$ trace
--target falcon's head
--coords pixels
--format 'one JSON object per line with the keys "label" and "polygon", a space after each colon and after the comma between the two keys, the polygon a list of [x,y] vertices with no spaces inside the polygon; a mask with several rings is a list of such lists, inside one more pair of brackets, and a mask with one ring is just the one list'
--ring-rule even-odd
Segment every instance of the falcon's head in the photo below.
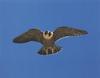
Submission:
{"label": "falcon's head", "polygon": [[53,32],[46,31],[44,32],[43,33],[43,37],[46,39],[51,39],[53,36]]}

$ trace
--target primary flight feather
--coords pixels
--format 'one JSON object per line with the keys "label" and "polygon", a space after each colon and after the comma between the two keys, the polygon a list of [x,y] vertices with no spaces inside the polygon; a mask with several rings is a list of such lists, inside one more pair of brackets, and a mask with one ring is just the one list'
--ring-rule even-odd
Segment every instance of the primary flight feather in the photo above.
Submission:
{"label": "primary flight feather", "polygon": [[47,31],[43,32],[38,29],[31,29],[17,37],[13,40],[13,42],[18,43],[25,43],[31,41],[35,41],[40,43],[44,45],[43,46],[39,51],[38,53],[42,55],[46,55],[56,53],[61,50],[61,47],[56,45],[55,42],[57,40],[64,37],[69,36],[78,36],[88,34],[87,31],[79,29],[68,27],[62,26],[64,27],[59,27],[53,32],[51,32]]}

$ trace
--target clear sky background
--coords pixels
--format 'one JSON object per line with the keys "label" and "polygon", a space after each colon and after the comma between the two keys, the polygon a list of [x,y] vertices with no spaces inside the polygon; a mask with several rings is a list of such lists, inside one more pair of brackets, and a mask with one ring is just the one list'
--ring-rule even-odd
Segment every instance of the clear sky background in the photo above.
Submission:
{"label": "clear sky background", "polygon": [[[0,78],[100,78],[100,35],[99,37],[100,29],[100,1],[98,0],[0,0]],[[13,38],[14,38],[24,32],[31,28],[40,28],[42,31],[49,30],[53,31],[56,27],[63,26],[63,25],[72,27],[76,28],[80,28],[88,31],[89,33],[90,34],[84,36],[78,37],[73,37],[65,38],[57,42],[63,49],[58,53],[50,56],[41,56],[37,54],[38,50],[40,49],[42,45],[38,43],[34,42],[31,42],[23,44],[16,44],[12,42]]]}

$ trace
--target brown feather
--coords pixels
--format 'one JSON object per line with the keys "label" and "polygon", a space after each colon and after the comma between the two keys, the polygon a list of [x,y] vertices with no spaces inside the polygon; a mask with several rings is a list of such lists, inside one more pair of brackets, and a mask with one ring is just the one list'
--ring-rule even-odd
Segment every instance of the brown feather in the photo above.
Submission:
{"label": "brown feather", "polygon": [[79,29],[67,27],[61,27],[57,28],[54,32],[54,41],[59,39],[60,38],[67,36],[78,36],[87,34],[87,31]]}
{"label": "brown feather", "polygon": [[34,41],[41,42],[42,34],[42,32],[40,30],[36,29],[31,29],[21,35],[17,37],[13,40],[13,42],[18,43],[23,43],[31,41]]}

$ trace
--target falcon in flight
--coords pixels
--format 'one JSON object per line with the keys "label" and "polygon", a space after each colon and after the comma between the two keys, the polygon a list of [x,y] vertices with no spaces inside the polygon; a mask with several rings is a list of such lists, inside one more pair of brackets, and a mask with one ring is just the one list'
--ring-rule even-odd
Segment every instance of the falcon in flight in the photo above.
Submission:
{"label": "falcon in flight", "polygon": [[41,55],[47,55],[59,52],[61,49],[61,47],[55,44],[56,41],[61,38],[68,36],[78,36],[88,34],[87,31],[79,29],[68,27],[64,27],[66,26],[62,27],[58,27],[54,32],[47,31],[43,32],[38,29],[31,29],[17,37],[12,41],[15,43],[25,43],[31,41],[35,41],[41,43],[43,46],[39,51],[38,53]]}

